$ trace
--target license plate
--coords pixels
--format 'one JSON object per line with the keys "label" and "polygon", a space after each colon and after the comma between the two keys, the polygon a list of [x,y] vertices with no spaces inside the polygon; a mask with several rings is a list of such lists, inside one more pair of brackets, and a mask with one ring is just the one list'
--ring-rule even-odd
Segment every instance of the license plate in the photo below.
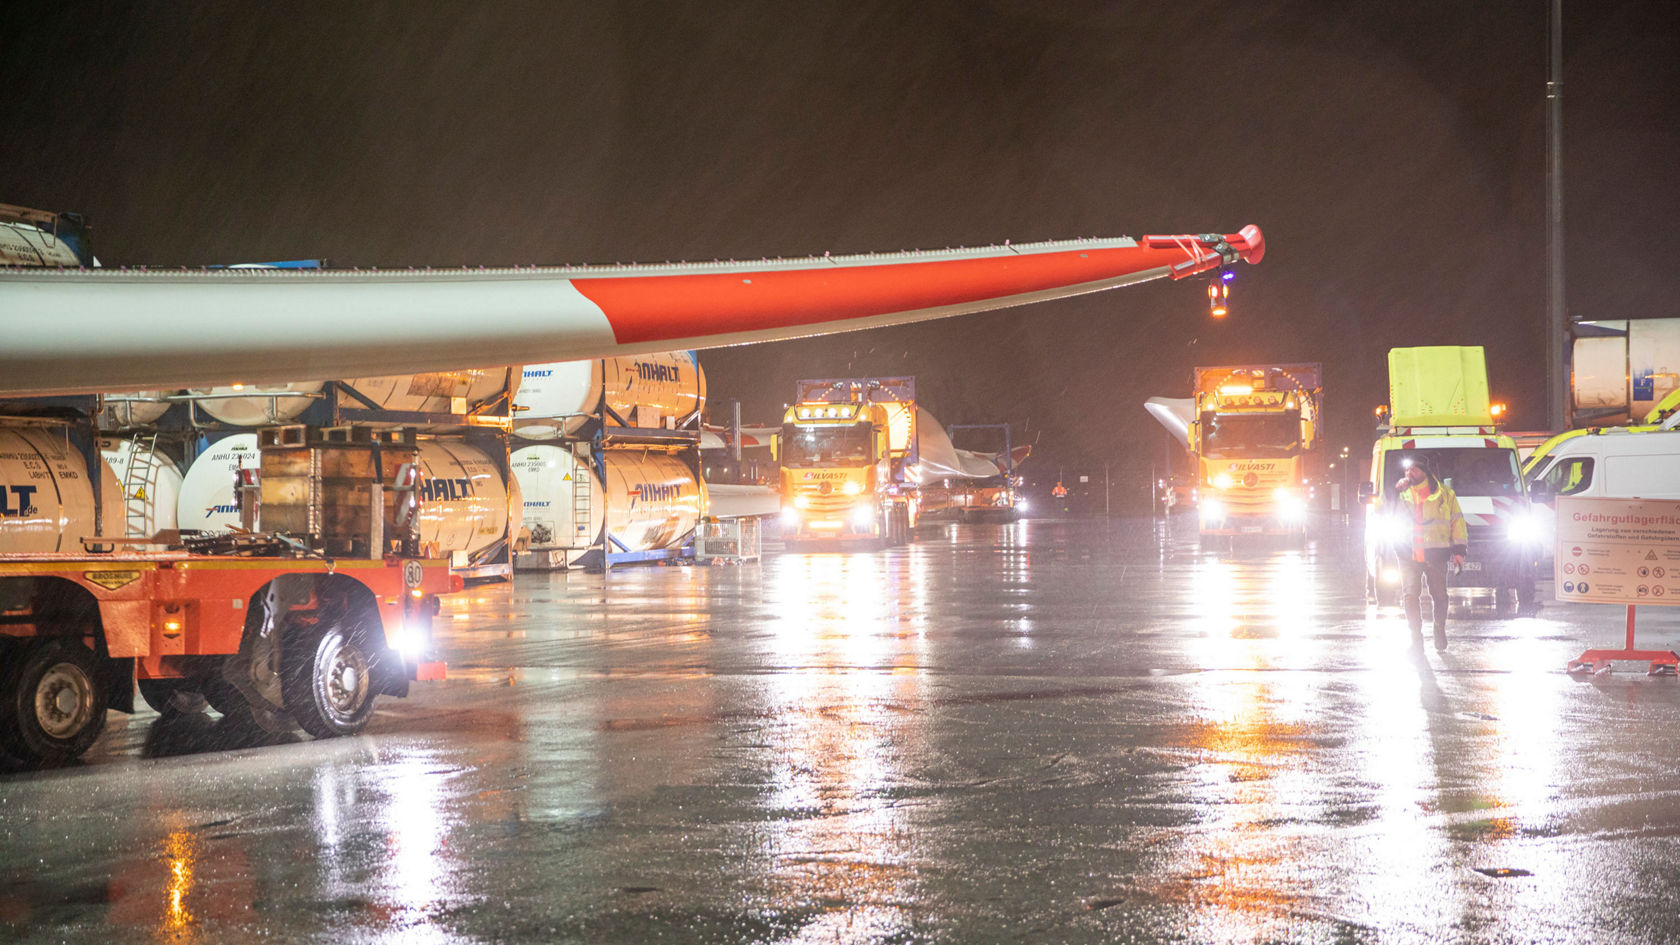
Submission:
{"label": "license plate", "polygon": [[1483,566],[1481,562],[1477,561],[1466,561],[1462,566],[1462,570],[1467,571],[1479,571],[1483,570]]}

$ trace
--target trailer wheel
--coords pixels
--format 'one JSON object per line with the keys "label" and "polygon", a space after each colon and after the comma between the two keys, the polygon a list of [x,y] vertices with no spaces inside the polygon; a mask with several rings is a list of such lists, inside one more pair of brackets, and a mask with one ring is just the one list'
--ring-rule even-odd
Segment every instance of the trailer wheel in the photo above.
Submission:
{"label": "trailer wheel", "polygon": [[104,726],[109,697],[103,671],[95,654],[78,640],[46,638],[23,647],[15,665],[8,670],[0,682],[0,745],[23,761],[44,765],[63,764],[82,754],[97,738]]}
{"label": "trailer wheel", "polygon": [[373,657],[368,642],[370,636],[357,621],[343,618],[336,621],[311,625],[295,624],[289,628],[282,647],[282,691],[286,708],[305,731],[319,739],[357,733],[364,727],[372,715],[374,695],[372,677]]}
{"label": "trailer wheel", "polygon": [[206,696],[195,689],[188,680],[176,679],[139,679],[138,684],[139,691],[145,703],[164,718],[201,713],[207,706]]}

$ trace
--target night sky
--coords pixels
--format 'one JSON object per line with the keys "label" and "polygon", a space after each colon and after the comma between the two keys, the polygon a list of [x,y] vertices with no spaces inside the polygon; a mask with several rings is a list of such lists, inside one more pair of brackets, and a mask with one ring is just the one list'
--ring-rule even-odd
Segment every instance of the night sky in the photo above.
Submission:
{"label": "night sky", "polygon": [[[924,404],[945,424],[1007,422],[1036,448],[1037,475],[1115,462],[1135,480],[1163,453],[1163,434],[1140,406],[1151,395],[1187,396],[1192,365],[1264,360],[1325,362],[1331,442],[1368,450],[1370,408],[1385,399],[1385,353],[1392,345],[1485,344],[1496,396],[1511,402],[1514,428],[1544,426],[1546,2],[1095,2],[404,4],[362,1],[345,4],[7,5],[0,17],[0,202],[87,214],[104,263],[167,265],[323,257],[340,266],[549,264],[797,255],[1263,227],[1267,260],[1241,270],[1229,320],[1210,322],[1200,283],[1163,283],[919,325],[702,353],[714,400],[741,399],[748,422],[775,422],[798,377],[915,374]],[[1680,3],[1570,1],[1565,30],[1565,163],[1569,313],[1584,319],[1676,314],[1680,269],[1666,257],[1680,210]]]}

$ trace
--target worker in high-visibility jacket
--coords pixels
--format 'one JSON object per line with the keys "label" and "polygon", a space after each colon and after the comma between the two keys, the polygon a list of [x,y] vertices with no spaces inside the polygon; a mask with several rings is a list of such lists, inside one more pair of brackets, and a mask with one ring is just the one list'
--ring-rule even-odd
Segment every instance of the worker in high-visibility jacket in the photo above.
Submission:
{"label": "worker in high-visibility jacket", "polygon": [[1398,505],[1410,514],[1412,533],[1409,556],[1402,545],[1401,565],[1404,577],[1402,594],[1405,612],[1414,644],[1421,644],[1422,615],[1420,595],[1423,585],[1427,584],[1433,608],[1433,634],[1435,647],[1438,651],[1447,649],[1446,624],[1448,605],[1446,584],[1448,563],[1461,568],[1468,549],[1468,529],[1454,492],[1430,472],[1422,457],[1413,456],[1404,477],[1396,483]]}

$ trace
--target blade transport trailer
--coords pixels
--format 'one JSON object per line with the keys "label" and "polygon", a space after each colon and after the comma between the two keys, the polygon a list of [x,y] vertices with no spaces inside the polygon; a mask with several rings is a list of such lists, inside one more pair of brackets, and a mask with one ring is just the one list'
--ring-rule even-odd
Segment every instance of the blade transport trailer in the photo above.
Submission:
{"label": "blade transport trailer", "polygon": [[72,554],[0,555],[0,746],[28,763],[59,764],[84,752],[100,734],[108,708],[133,712],[136,685],[145,701],[162,714],[197,710],[204,705],[273,729],[293,722],[317,738],[356,733],[368,723],[376,694],[406,695],[410,681],[442,677],[442,664],[425,660],[439,595],[460,589],[445,561],[419,559],[415,525],[417,470],[413,435],[391,432],[370,440],[364,430],[311,431],[292,426],[262,431],[263,467],[244,472],[240,503],[247,522],[255,519],[259,500],[276,532],[188,539],[181,550]]}

